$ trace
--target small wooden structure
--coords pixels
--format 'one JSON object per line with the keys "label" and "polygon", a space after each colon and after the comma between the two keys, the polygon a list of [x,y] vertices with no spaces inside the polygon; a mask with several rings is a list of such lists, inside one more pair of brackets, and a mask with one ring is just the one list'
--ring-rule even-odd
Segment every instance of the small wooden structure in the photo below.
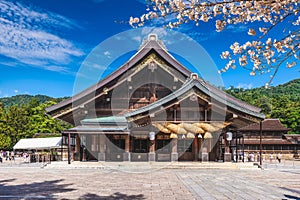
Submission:
{"label": "small wooden structure", "polygon": [[61,150],[62,148],[62,137],[50,137],[48,138],[28,138],[19,140],[13,147],[14,151],[17,150],[27,152],[31,151],[29,160],[27,161],[34,162],[51,162],[51,160],[58,160],[57,155],[54,159],[53,155],[55,151],[56,153],[54,154],[62,154]]}

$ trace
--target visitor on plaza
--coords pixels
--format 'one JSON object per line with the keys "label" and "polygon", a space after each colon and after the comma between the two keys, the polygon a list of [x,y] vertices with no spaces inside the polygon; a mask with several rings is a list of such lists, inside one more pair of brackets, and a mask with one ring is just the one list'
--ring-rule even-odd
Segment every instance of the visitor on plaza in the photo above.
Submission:
{"label": "visitor on plaza", "polygon": [[29,156],[25,151],[22,156],[23,157],[23,161],[26,162],[28,162],[28,158]]}
{"label": "visitor on plaza", "polygon": [[8,151],[6,151],[6,160],[10,159],[10,152]]}
{"label": "visitor on plaza", "polygon": [[278,153],[277,155],[277,159],[279,163],[281,163],[281,159],[282,157],[281,153]]}
{"label": "visitor on plaza", "polygon": [[253,162],[255,161],[255,156],[253,152],[250,154],[250,161]]}
{"label": "visitor on plaza", "polygon": [[270,163],[272,163],[273,158],[273,154],[271,152],[270,157]]}
{"label": "visitor on plaza", "polygon": [[260,160],[260,154],[261,153],[257,152],[257,162],[261,161]]}
{"label": "visitor on plaza", "polygon": [[10,160],[16,161],[15,160],[15,155],[13,151],[12,151],[10,156]]}

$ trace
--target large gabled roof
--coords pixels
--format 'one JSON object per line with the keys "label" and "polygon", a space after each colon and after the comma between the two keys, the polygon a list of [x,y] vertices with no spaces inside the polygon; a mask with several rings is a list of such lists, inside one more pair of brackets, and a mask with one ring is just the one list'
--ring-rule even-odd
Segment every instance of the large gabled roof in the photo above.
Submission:
{"label": "large gabled roof", "polygon": [[[172,55],[168,53],[166,49],[158,39],[156,35],[149,35],[148,40],[144,43],[136,54],[129,60],[111,74],[104,78],[94,85],[88,88],[68,99],[52,106],[46,108],[46,113],[50,114],[54,113],[59,110],[62,110],[67,107],[72,107],[73,102],[78,108],[86,103],[84,102],[79,104],[75,103],[78,102],[86,96],[95,94],[95,91],[103,87],[110,82],[119,77],[137,64],[144,58],[152,52],[157,54],[167,62],[167,63],[175,68],[186,77],[190,77],[191,71],[177,61]],[[62,114],[64,115],[70,112],[77,107],[70,109]]]}
{"label": "large gabled roof", "polygon": [[196,88],[212,99],[222,104],[252,116],[256,118],[263,119],[265,116],[260,112],[260,108],[251,105],[232,96],[213,86],[206,82],[202,79],[197,77],[198,78],[193,78],[189,79],[186,83],[182,85],[182,87],[165,97],[151,104],[133,111],[126,113],[125,115],[127,118],[139,115],[147,114],[146,115],[152,111],[156,111],[160,109],[164,105],[172,101],[185,94],[192,89]]}

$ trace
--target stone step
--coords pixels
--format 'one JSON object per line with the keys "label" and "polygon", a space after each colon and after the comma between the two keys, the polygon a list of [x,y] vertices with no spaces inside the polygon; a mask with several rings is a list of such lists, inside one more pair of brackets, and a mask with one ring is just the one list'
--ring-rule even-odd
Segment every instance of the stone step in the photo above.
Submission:
{"label": "stone step", "polygon": [[80,168],[103,169],[120,169],[118,170],[127,169],[164,169],[258,169],[258,167],[253,165],[253,163],[229,163],[207,162],[203,163],[199,162],[82,162],[74,161],[70,165],[66,162],[53,162],[45,167],[48,168]]}

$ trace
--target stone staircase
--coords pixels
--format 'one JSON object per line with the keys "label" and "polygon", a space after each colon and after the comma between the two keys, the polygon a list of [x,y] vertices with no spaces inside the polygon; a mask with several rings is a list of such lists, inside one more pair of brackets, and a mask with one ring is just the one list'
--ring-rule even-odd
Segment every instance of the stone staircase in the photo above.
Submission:
{"label": "stone staircase", "polygon": [[142,172],[154,170],[165,169],[218,169],[239,170],[247,170],[251,169],[252,170],[259,169],[258,166],[253,165],[253,163],[242,163],[220,162],[82,162],[76,161],[69,164],[65,161],[63,162],[53,162],[44,167],[47,168],[54,168],[77,169],[89,169],[112,170],[128,171],[135,172]]}

